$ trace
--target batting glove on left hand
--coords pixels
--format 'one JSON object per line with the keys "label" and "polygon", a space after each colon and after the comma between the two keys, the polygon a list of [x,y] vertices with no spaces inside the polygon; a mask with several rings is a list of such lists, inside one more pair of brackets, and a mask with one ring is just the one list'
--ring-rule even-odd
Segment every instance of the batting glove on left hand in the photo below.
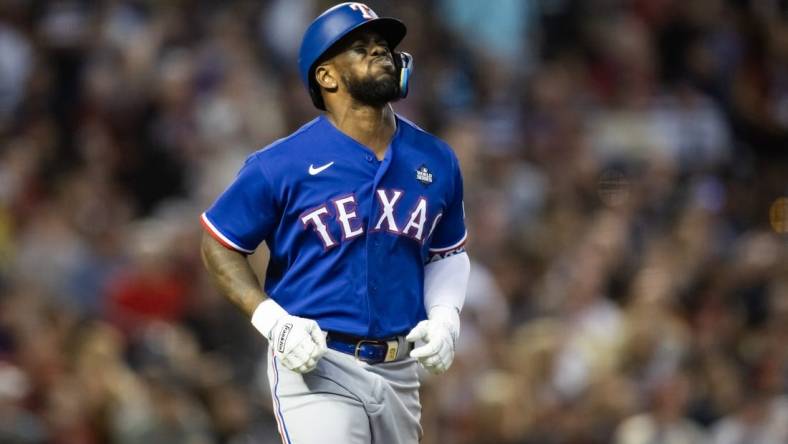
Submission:
{"label": "batting glove on left hand", "polygon": [[452,364],[455,352],[456,341],[459,335],[460,321],[458,312],[454,307],[440,306],[431,307],[428,320],[422,321],[410,331],[406,338],[407,341],[412,342],[423,340],[425,344],[411,351],[410,356],[417,359],[422,366],[431,373],[438,374],[445,372]]}

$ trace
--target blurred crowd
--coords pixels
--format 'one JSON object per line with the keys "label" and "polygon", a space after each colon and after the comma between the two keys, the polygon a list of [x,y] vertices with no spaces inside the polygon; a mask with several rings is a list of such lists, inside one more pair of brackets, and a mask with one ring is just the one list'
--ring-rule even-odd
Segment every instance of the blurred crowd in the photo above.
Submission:
{"label": "blurred crowd", "polygon": [[[452,144],[463,166],[472,269],[457,359],[447,375],[422,378],[424,444],[788,444],[788,247],[788,118],[788,2],[779,0],[380,0],[367,3],[380,14],[397,16],[410,27],[402,46],[416,57],[411,95],[394,109]],[[279,443],[265,376],[265,343],[237,310],[217,293],[200,265],[198,216],[233,178],[247,154],[283,136],[317,115],[298,78],[295,61],[303,29],[330,2],[314,0],[174,0],[0,1],[0,442],[10,444]],[[258,273],[266,264],[265,250],[251,257]]]}

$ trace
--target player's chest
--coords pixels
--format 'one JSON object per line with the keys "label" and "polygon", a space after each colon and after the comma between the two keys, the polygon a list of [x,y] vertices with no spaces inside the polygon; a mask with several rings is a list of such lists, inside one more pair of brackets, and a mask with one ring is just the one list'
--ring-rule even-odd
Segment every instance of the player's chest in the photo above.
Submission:
{"label": "player's chest", "polygon": [[305,173],[291,184],[286,197],[285,218],[297,224],[307,232],[312,232],[315,238],[328,248],[367,233],[380,232],[407,237],[423,243],[429,236],[445,210],[450,193],[452,180],[439,163],[424,156],[411,156],[405,159],[386,159],[380,162],[369,154],[363,154],[358,158],[331,160],[325,157],[303,162]]}

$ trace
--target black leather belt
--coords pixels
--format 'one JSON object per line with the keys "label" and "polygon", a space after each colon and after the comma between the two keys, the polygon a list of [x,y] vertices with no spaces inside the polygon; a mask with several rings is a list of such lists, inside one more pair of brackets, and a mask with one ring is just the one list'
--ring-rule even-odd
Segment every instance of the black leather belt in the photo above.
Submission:
{"label": "black leather belt", "polygon": [[351,355],[360,360],[369,364],[377,364],[385,362],[390,362],[406,358],[413,347],[412,343],[405,341],[403,336],[384,339],[369,339],[333,332],[328,332],[326,340],[328,348]]}

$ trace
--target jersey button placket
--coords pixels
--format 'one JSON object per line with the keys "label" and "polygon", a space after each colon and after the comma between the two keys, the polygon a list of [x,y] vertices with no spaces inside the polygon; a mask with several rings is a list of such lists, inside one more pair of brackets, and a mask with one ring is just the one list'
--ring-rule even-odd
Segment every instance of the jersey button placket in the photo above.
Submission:
{"label": "jersey button placket", "polygon": [[[376,275],[380,272],[381,246],[380,233],[375,233],[367,238],[367,290],[371,300],[369,301],[371,308],[378,304],[374,303],[380,294],[379,287],[380,282]],[[365,153],[364,158],[376,171],[372,187],[373,191],[373,199],[370,203],[370,214],[375,214],[376,208],[376,202],[374,195],[388,168],[392,148],[390,145],[386,157],[382,161],[377,159],[372,153]],[[372,326],[373,330],[379,328],[379,323],[377,322]]]}

